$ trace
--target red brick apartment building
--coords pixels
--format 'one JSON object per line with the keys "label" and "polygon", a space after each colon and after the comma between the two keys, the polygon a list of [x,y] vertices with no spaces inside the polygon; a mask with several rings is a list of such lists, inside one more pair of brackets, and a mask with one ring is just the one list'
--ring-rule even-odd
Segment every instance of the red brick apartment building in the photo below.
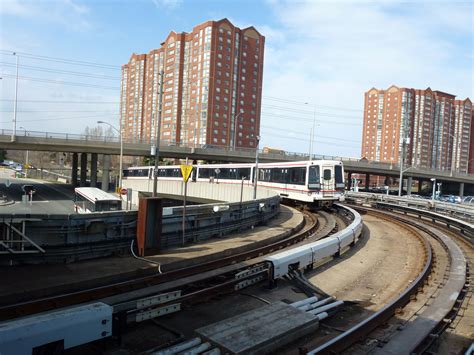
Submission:
{"label": "red brick apartment building", "polygon": [[473,115],[472,104],[469,98],[462,100],[456,100],[454,95],[439,91],[402,88],[393,85],[386,90],[378,90],[374,88],[365,93],[364,118],[362,138],[362,156],[372,160],[399,164],[404,138],[407,140],[405,166],[410,166],[467,172],[469,159],[474,158],[472,144],[474,123],[471,125]]}
{"label": "red brick apartment building", "polygon": [[265,37],[252,27],[242,29],[235,27],[227,18],[219,21],[208,21],[193,28],[192,32],[171,32],[159,48],[151,50],[148,54],[132,54],[128,63],[122,66],[120,124],[124,139],[130,141],[154,141],[157,133],[160,73],[164,71],[162,104],[161,141],[190,145],[204,144],[234,147],[255,147],[256,138],[260,130],[260,118]]}

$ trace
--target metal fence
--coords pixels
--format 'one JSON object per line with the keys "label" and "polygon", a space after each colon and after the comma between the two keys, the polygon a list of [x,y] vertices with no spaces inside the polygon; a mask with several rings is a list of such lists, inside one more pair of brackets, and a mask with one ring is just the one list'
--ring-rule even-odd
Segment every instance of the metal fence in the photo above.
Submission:
{"label": "metal fence", "polygon": [[346,192],[346,199],[357,200],[361,203],[380,202],[384,202],[404,207],[410,207],[442,214],[448,216],[455,217],[471,223],[474,222],[474,205],[457,204],[418,198],[411,198],[407,196],[401,197],[381,194],[358,192]]}

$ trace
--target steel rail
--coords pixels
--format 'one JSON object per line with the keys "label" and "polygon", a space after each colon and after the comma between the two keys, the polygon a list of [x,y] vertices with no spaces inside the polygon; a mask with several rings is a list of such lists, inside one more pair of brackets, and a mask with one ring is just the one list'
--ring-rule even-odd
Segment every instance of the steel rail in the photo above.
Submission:
{"label": "steel rail", "polygon": [[314,234],[317,228],[317,220],[313,214],[306,214],[312,224],[309,228],[283,240],[248,251],[225,257],[215,260],[199,264],[193,267],[187,267],[169,271],[165,271],[161,274],[154,275],[150,275],[114,283],[66,293],[44,297],[32,300],[6,305],[0,307],[0,320],[6,320],[21,316],[33,314],[53,309],[91,301],[97,299],[104,298],[115,294],[127,292],[194,275],[226,266],[235,263],[255,258],[282,248],[288,247],[305,239]]}
{"label": "steel rail", "polygon": [[[426,253],[426,261],[422,271],[410,286],[402,292],[400,296],[393,300],[387,305],[367,318],[357,324],[339,335],[318,347],[312,350],[302,352],[309,354],[331,354],[338,353],[346,349],[351,345],[365,337],[376,328],[390,319],[395,313],[399,309],[403,307],[410,301],[410,297],[415,294],[429,276],[433,263],[433,255],[431,246],[425,237],[418,235],[424,246]],[[361,211],[367,211],[369,210],[357,207],[356,210]],[[378,212],[375,214],[384,215]]]}
{"label": "steel rail", "polygon": [[[369,334],[376,328],[384,323],[391,318],[397,309],[401,308],[409,302],[411,295],[415,294],[420,287],[429,275],[433,260],[430,244],[426,238],[422,236],[425,246],[429,251],[428,258],[422,273],[417,278],[403,293],[389,304],[363,321],[343,333],[320,346],[306,353],[309,354],[331,354],[342,351]],[[423,226],[417,221],[411,221],[409,217],[402,217],[358,206],[354,209],[361,211],[365,211],[377,215],[381,218],[386,219],[394,219],[401,223],[410,225],[426,233],[440,242],[443,247],[448,253],[450,260],[452,251],[443,239],[428,227]],[[417,344],[413,350],[426,349],[426,343],[430,344],[429,335],[436,331],[440,332],[445,328],[440,320],[427,336],[417,340]],[[455,305],[461,301],[465,294],[465,285],[460,291],[457,296],[456,302],[452,302],[452,307],[447,313],[447,317],[454,318],[457,312]],[[457,271],[450,271],[457,278]],[[433,227],[441,227],[436,225]]]}

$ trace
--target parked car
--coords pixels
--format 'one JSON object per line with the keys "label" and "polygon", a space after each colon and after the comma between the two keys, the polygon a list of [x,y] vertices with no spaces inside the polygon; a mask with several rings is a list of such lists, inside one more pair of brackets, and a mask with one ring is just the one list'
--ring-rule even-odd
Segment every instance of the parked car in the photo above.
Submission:
{"label": "parked car", "polygon": [[461,203],[461,198],[460,196],[450,195],[440,195],[438,198],[439,201],[453,203]]}

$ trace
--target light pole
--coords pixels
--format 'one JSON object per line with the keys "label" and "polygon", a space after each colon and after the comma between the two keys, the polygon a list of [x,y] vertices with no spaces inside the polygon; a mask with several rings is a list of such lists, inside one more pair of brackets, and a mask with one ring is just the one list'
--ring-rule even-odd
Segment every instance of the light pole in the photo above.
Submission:
{"label": "light pole", "polygon": [[155,155],[154,173],[153,190],[153,197],[157,197],[157,185],[158,171],[159,149],[160,144],[161,126],[162,106],[163,84],[164,72],[162,69],[159,74],[160,78],[159,86],[158,111],[157,134],[156,132]]}
{"label": "light pole", "polygon": [[121,190],[122,186],[122,176],[123,172],[122,171],[123,151],[123,139],[121,130],[119,130],[114,126],[111,124],[107,122],[101,121],[97,121],[98,124],[104,124],[109,126],[117,132],[119,133],[120,143],[120,152],[119,171],[119,187]]}
{"label": "light pole", "polygon": [[[313,118],[312,127],[310,131],[310,135],[309,154],[309,160],[312,160],[312,155],[314,148],[314,137],[315,133],[316,117],[316,106],[314,106],[313,109]],[[309,105],[308,101],[304,103],[307,105]]]}
{"label": "light pole", "polygon": [[258,172],[258,166],[259,150],[259,146],[260,136],[257,135],[255,138],[256,138],[256,148],[255,165],[254,184],[254,188],[253,199],[255,200],[257,197],[257,190]]}
{"label": "light pole", "polygon": [[234,129],[233,146],[233,147],[234,152],[236,148],[237,132],[237,124],[239,116],[243,114],[245,112],[240,112],[235,116],[234,121]]}
{"label": "light pole", "polygon": [[18,88],[18,80],[19,60],[19,56],[15,53],[17,52],[13,52],[13,55],[16,56],[16,75],[15,94],[14,108],[13,123],[13,129],[11,139],[12,142],[15,142],[16,138],[16,133],[17,113],[17,108]]}
{"label": "light pole", "polygon": [[[27,178],[28,168],[28,159],[29,151],[27,148],[26,152],[25,161],[25,178]],[[26,137],[27,133],[26,135],[26,129],[24,127],[20,126],[19,128],[24,130],[24,134]]]}
{"label": "light pole", "polygon": [[402,194],[403,182],[403,172],[404,172],[403,168],[405,161],[406,149],[406,145],[411,143],[410,142],[410,138],[407,137],[408,131],[407,133],[406,124],[405,122],[404,132],[404,136],[402,139],[402,149],[400,159],[400,169],[399,186],[399,190],[398,194],[399,198]]}

